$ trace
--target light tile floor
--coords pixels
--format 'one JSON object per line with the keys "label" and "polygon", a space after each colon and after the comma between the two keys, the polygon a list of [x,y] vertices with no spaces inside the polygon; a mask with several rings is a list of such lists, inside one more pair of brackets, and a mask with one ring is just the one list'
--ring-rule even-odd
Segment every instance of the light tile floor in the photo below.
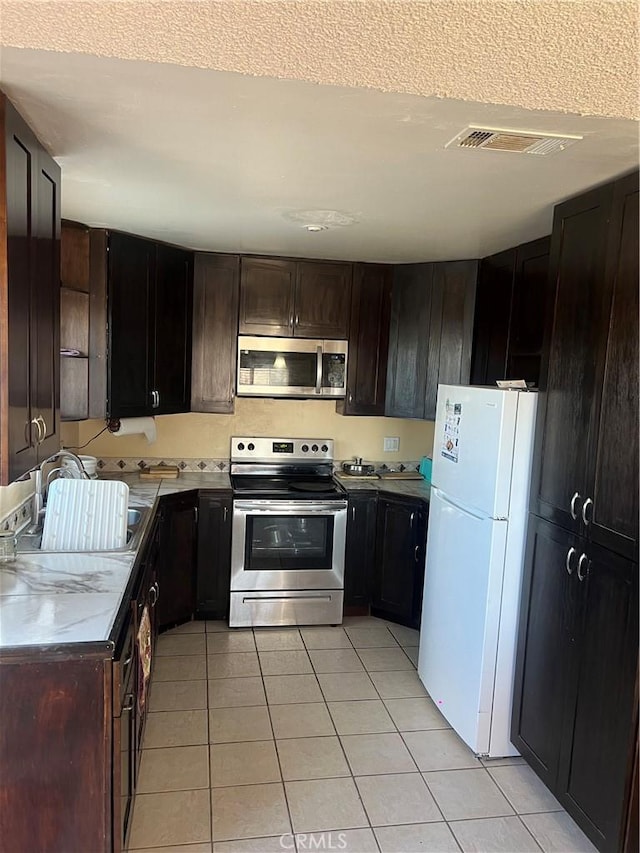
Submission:
{"label": "light tile floor", "polygon": [[589,853],[595,849],[521,758],[480,762],[454,733],[426,693],[415,672],[418,632],[369,617],[346,619],[342,628],[230,630],[223,622],[191,622],[159,637],[138,790],[128,848],[139,853],[269,853],[273,851],[342,850],[351,853],[445,853],[449,851]]}

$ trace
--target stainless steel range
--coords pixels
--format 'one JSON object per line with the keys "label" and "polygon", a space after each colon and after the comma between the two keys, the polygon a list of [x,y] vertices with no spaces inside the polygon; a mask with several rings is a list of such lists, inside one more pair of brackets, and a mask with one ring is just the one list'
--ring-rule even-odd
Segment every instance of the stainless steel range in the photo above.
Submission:
{"label": "stainless steel range", "polygon": [[347,505],[346,493],[333,477],[333,441],[329,439],[310,439],[235,437],[231,439],[231,478],[234,495],[232,535],[230,627],[328,624],[342,623]]}

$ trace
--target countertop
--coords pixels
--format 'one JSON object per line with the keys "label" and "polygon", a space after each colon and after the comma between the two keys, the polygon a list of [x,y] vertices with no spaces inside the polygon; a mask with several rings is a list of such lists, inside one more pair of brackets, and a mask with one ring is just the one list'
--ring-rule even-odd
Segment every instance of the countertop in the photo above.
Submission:
{"label": "countertop", "polygon": [[[122,552],[40,553],[20,553],[14,562],[0,565],[0,649],[33,646],[44,646],[73,643],[100,643],[108,640],[139,551]],[[137,473],[103,475],[105,479],[118,479],[128,484],[130,505],[154,508],[157,498],[182,491],[204,489],[230,489],[229,475],[223,473],[183,474],[176,479],[141,480]],[[143,546],[146,532],[153,518],[151,511],[146,520],[139,547]]]}
{"label": "countertop", "polygon": [[[111,553],[104,552],[58,553],[20,553],[14,563],[0,564],[0,650],[9,648],[77,643],[107,643],[139,551]],[[185,473],[174,479],[141,480],[137,473],[103,474],[104,479],[117,479],[126,483],[130,488],[129,505],[154,508],[158,498],[183,491],[231,489],[229,475],[225,473]],[[350,480],[339,478],[347,492],[372,491],[410,496],[429,501],[430,486],[423,480]],[[147,530],[153,518],[153,511],[148,514],[145,524]],[[144,545],[146,529],[140,539],[140,548]]]}
{"label": "countertop", "polygon": [[390,478],[364,479],[354,478],[342,475],[338,478],[341,485],[349,492],[362,492],[362,491],[394,494],[417,498],[429,502],[431,485],[423,479],[394,479]]}

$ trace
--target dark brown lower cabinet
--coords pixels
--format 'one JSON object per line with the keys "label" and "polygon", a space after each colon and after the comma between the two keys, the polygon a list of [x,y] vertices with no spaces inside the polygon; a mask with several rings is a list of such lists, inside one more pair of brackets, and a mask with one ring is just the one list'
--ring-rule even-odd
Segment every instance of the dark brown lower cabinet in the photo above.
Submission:
{"label": "dark brown lower cabinet", "polygon": [[638,564],[533,515],[530,518],[521,607],[512,728],[513,743],[600,851],[613,851],[623,849],[637,732]]}
{"label": "dark brown lower cabinet", "polygon": [[198,618],[223,619],[227,618],[229,609],[231,545],[232,499],[232,491],[207,492],[200,492],[199,505],[197,558],[196,609]]}
{"label": "dark brown lower cabinet", "polygon": [[360,609],[369,607],[371,592],[371,575],[375,552],[375,542],[377,499],[376,492],[351,492],[348,501],[348,514],[345,561],[344,596],[344,608]]}
{"label": "dark brown lower cabinet", "polygon": [[161,497],[158,512],[160,519],[160,538],[157,570],[160,592],[157,608],[157,619],[160,630],[191,619],[195,610],[198,503],[198,492],[194,490]]}
{"label": "dark brown lower cabinet", "polygon": [[417,629],[420,625],[424,575],[424,567],[427,529],[427,505],[423,501],[400,496],[380,495],[378,501],[375,546],[371,596],[371,614]]}

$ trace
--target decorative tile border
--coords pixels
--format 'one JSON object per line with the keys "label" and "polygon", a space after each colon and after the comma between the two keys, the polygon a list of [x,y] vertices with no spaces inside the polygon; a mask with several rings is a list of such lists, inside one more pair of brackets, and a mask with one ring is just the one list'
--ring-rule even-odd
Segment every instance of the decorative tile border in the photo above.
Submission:
{"label": "decorative tile border", "polygon": [[[105,457],[98,460],[97,465],[98,469],[106,473],[129,472],[135,472],[149,466],[162,464],[176,466],[182,471],[194,473],[203,472],[228,473],[230,469],[229,458],[207,458],[203,459],[193,458],[146,457],[142,459],[135,457]],[[387,461],[380,461],[366,462],[374,465],[376,471],[417,471],[421,461],[410,460],[391,463]],[[334,461],[334,470],[339,471],[342,466],[342,461]],[[352,457],[343,461],[353,461]]]}
{"label": "decorative tile border", "polygon": [[32,495],[22,501],[18,506],[13,509],[6,515],[0,519],[0,530],[4,531],[9,530],[17,531],[24,527],[31,522],[32,512]]}
{"label": "decorative tile border", "polygon": [[216,458],[200,459],[194,459],[146,457],[142,459],[138,457],[106,457],[98,459],[97,465],[98,470],[106,473],[129,472],[135,472],[151,466],[164,464],[178,467],[182,472],[210,472],[217,473],[229,471],[229,460]]}

